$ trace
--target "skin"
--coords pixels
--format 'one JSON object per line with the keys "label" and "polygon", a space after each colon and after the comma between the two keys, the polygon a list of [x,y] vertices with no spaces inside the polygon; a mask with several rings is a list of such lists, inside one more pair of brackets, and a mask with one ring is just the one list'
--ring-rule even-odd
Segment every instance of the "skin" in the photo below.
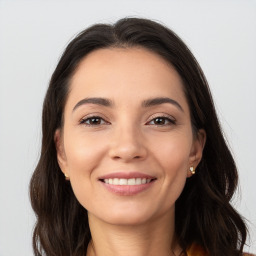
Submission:
{"label": "skin", "polygon": [[[181,250],[175,238],[174,225],[175,202],[181,193],[187,178],[191,177],[190,166],[196,167],[201,160],[205,139],[205,132],[201,130],[195,135],[192,131],[189,108],[184,94],[182,81],[175,69],[159,56],[145,49],[139,48],[112,48],[96,50],[85,57],[81,62],[71,81],[70,92],[64,109],[64,125],[62,129],[56,131],[55,138],[59,165],[64,173],[69,177],[74,193],[81,205],[87,208],[92,240],[88,248],[87,255],[107,256],[107,255],[130,256],[159,255],[164,256],[178,254]],[[107,190],[98,177],[114,172],[141,172],[157,178],[150,188],[132,196],[115,194]],[[148,107],[142,106],[142,102],[157,97],[167,97],[176,101],[180,106],[170,103],[159,104]],[[114,104],[110,107],[91,103],[75,106],[83,99],[94,97],[106,98]],[[87,119],[93,116],[99,116],[98,120]]]}

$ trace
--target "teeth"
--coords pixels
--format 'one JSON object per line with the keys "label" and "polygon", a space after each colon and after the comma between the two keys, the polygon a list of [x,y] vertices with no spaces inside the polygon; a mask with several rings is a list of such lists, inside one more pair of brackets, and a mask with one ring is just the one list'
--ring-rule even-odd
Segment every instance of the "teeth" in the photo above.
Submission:
{"label": "teeth", "polygon": [[119,185],[139,185],[148,183],[152,180],[151,179],[141,178],[136,178],[126,179],[120,178],[122,179],[116,178],[112,178],[114,179],[104,179],[104,183],[108,184]]}
{"label": "teeth", "polygon": [[133,179],[128,179],[127,184],[130,185],[135,185],[136,184],[135,179],[136,178],[131,178]]}
{"label": "teeth", "polygon": [[119,179],[118,178],[114,178],[113,181],[113,185],[119,185]]}
{"label": "teeth", "polygon": [[142,178],[136,178],[135,181],[136,185],[138,185],[142,184],[141,179]]}
{"label": "teeth", "polygon": [[[127,185],[128,181],[127,179],[120,179],[119,182],[120,185]],[[129,185],[130,185],[130,184],[129,183]]]}

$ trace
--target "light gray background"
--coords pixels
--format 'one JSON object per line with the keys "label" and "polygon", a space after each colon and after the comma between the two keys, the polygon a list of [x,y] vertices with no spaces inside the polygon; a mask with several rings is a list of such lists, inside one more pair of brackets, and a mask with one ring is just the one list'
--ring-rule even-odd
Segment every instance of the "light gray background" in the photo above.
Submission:
{"label": "light gray background", "polygon": [[41,113],[42,103],[49,79],[59,57],[67,43],[78,32],[96,22],[113,22],[124,16],[138,16],[158,20],[164,23],[175,31],[183,38],[197,58],[203,69],[210,84],[224,130],[238,164],[240,175],[240,196],[236,197],[233,203],[238,210],[250,221],[251,241],[246,249],[251,252],[256,252],[256,198],[255,187],[256,175],[255,171],[256,117],[256,2],[247,0],[217,1],[166,1],[162,0],[146,1],[47,1],[40,0],[28,1],[0,1],[0,256],[32,255],[31,238],[35,218],[30,206],[28,195],[28,184],[39,155],[41,131]]}

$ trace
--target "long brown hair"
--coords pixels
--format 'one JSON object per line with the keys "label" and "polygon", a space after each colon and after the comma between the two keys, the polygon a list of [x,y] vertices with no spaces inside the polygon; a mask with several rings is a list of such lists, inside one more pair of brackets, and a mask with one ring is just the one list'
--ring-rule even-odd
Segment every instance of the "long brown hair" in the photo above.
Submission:
{"label": "long brown hair", "polygon": [[232,156],[223,137],[209,88],[204,74],[196,60],[188,48],[174,32],[162,25],[151,20],[135,18],[124,18],[113,25],[101,24],[94,25],[80,33],[76,38],[71,41],[65,50],[53,74],[44,100],[42,122],[42,143],[40,159],[31,179],[30,188],[31,203],[37,217],[33,238],[33,246],[35,255],[60,256],[60,255],[85,256],[86,250],[91,237],[87,217],[87,212],[78,202],[71,188],[70,183],[66,181],[58,165],[54,138],[55,130],[63,126],[63,111],[68,94],[70,81],[80,62],[87,54],[97,49],[113,47],[143,47],[159,55],[166,60],[176,69],[183,81],[184,89],[191,113],[191,121],[195,132],[202,128],[206,131],[207,137],[202,160],[197,169],[197,173],[187,181],[184,189],[176,204],[175,232],[184,251],[193,243],[199,244],[212,256],[241,255],[246,239],[247,230],[244,222],[241,217],[231,205],[230,201],[237,186],[238,178],[237,170]]}

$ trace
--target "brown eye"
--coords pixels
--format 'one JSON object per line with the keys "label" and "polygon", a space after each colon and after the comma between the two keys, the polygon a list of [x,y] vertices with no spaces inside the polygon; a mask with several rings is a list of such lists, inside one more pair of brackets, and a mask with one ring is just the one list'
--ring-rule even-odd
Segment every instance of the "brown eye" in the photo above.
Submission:
{"label": "brown eye", "polygon": [[167,117],[157,117],[153,119],[147,124],[151,125],[162,126],[168,125],[175,124],[175,120],[173,120]]}
{"label": "brown eye", "polygon": [[97,116],[93,116],[93,117],[86,118],[81,120],[80,124],[84,124],[90,126],[96,126],[106,124],[108,123],[102,118]]}
{"label": "brown eye", "polygon": [[93,125],[97,125],[101,124],[101,119],[99,118],[89,118],[86,123],[88,122],[88,124]]}
{"label": "brown eye", "polygon": [[167,118],[156,118],[153,120],[154,124],[159,125],[165,125],[167,120],[165,119]]}

